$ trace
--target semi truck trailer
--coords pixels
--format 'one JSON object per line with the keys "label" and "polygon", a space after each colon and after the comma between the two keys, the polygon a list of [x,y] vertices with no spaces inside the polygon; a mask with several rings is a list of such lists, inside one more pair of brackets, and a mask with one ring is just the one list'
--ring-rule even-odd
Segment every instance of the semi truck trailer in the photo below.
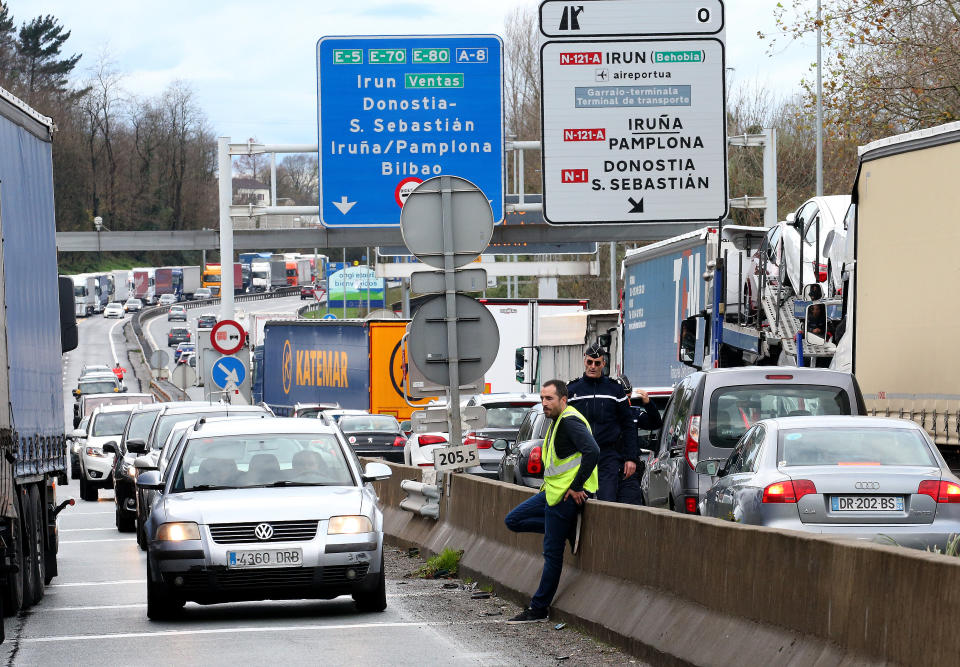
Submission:
{"label": "semi truck trailer", "polygon": [[52,160],[53,121],[35,111],[7,91],[0,88],[0,230],[3,240],[0,261],[2,274],[0,326],[6,334],[0,338],[0,476],[0,603],[4,616],[13,615],[36,604],[43,596],[45,587],[57,574],[58,539],[56,514],[72,501],[58,501],[56,483],[66,484],[67,451],[63,395],[62,354],[78,346],[73,296],[74,284],[68,277],[58,278]]}

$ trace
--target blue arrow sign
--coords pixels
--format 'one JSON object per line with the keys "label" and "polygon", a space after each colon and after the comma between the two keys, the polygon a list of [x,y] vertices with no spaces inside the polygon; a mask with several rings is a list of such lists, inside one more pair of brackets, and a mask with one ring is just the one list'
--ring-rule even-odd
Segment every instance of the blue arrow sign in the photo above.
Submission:
{"label": "blue arrow sign", "polygon": [[320,319],[325,320],[336,320],[337,318],[335,314],[331,313],[327,313]]}
{"label": "blue arrow sign", "polygon": [[241,360],[232,356],[222,356],[213,364],[212,371],[212,378],[215,384],[222,389],[237,388],[242,384],[245,379],[247,371],[245,366]]}
{"label": "blue arrow sign", "polygon": [[322,37],[317,44],[319,112],[320,220],[325,226],[399,226],[401,206],[407,195],[421,182],[439,174],[459,176],[475,184],[490,198],[496,224],[503,220],[502,43],[496,35],[436,36]]}

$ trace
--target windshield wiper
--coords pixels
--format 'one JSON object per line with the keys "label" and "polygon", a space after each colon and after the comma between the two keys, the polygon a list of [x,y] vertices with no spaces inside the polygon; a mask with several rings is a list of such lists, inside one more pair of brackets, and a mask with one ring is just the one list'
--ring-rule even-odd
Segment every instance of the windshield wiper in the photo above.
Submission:
{"label": "windshield wiper", "polygon": [[248,488],[259,488],[282,487],[314,486],[323,486],[323,483],[315,482],[300,482],[289,480],[282,480],[267,484],[256,485],[252,487],[245,487]]}
{"label": "windshield wiper", "polygon": [[208,484],[204,484],[185,489],[185,491],[208,490],[218,490],[235,489],[238,487],[232,486],[214,485]]}

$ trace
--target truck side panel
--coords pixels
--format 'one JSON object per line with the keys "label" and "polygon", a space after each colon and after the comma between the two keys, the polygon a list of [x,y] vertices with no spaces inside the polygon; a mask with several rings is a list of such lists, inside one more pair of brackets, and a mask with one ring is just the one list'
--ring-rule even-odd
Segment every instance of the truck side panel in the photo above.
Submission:
{"label": "truck side panel", "polygon": [[[956,354],[953,338],[960,325],[960,314],[948,296],[960,281],[960,264],[956,259],[960,230],[955,221],[960,205],[960,190],[956,184],[955,166],[960,158],[960,132],[953,132],[948,143],[896,153],[870,160],[867,152],[855,187],[858,198],[857,217],[853,366],[870,412],[913,419],[929,431],[939,446],[955,450],[960,443],[957,424],[960,417],[960,355]],[[909,344],[910,354],[897,353],[898,343]],[[953,467],[957,466],[956,456],[947,457]]]}
{"label": "truck side panel", "polygon": [[56,260],[55,223],[51,144],[4,117],[0,117],[0,220],[3,243],[3,290],[6,317],[3,328],[6,336],[5,364],[9,366],[8,383],[0,392],[0,401],[5,404],[8,393],[11,410],[0,410],[0,428],[11,428],[19,449],[16,467],[17,475],[46,473],[65,470],[64,416],[59,311],[59,292]]}
{"label": "truck side panel", "polygon": [[277,414],[289,415],[296,403],[337,402],[342,408],[369,409],[368,379],[369,375],[369,359],[367,329],[364,322],[331,322],[268,322],[264,328],[263,399]]}
{"label": "truck side panel", "polygon": [[[370,409],[372,413],[393,415],[400,421],[409,419],[413,409],[405,401],[403,395],[403,353],[401,347],[401,340],[406,330],[407,320],[396,320],[384,322],[369,322],[370,346]],[[429,399],[411,402],[425,406]]]}
{"label": "truck side panel", "polygon": [[[694,237],[690,243],[647,258],[642,256],[625,260],[623,317],[622,370],[634,386],[671,386],[694,370],[678,360],[678,350],[680,322],[687,317],[701,312],[708,304],[708,291],[702,277],[705,267],[705,245]],[[701,344],[704,328],[701,319],[698,326]],[[698,362],[702,353],[702,345],[698,345]]]}

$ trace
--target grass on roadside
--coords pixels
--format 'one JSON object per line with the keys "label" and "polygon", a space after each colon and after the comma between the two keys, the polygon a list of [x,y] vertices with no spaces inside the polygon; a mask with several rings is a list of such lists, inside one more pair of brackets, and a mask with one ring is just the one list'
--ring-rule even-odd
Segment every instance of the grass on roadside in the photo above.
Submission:
{"label": "grass on roadside", "polygon": [[422,578],[429,578],[452,577],[457,575],[460,559],[463,554],[463,550],[455,550],[448,548],[444,548],[443,551],[428,559],[425,564],[415,573]]}

